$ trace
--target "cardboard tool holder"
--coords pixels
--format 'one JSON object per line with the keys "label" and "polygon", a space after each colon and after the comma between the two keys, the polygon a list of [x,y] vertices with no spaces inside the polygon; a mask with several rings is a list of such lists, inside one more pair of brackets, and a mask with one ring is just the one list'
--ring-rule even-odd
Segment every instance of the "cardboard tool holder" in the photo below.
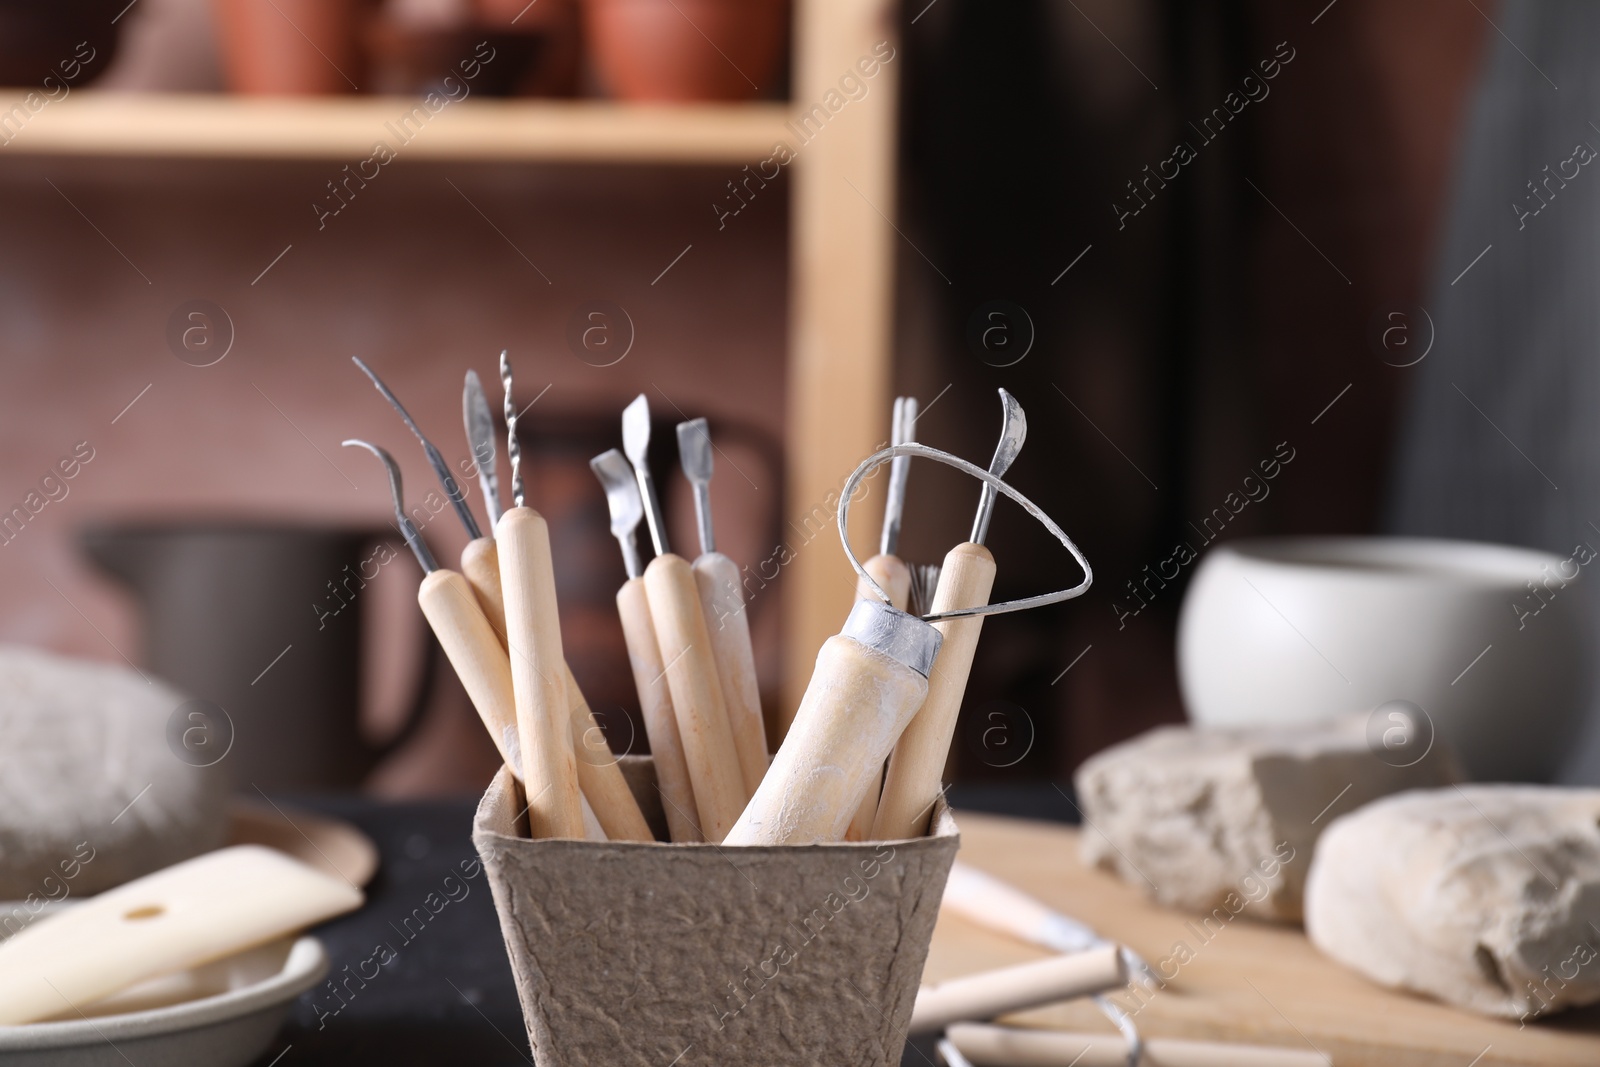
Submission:
{"label": "cardboard tool holder", "polygon": [[[529,839],[521,787],[503,768],[479,804],[472,834],[490,883],[538,1067],[711,1067],[842,1064],[854,1067],[897,1067],[946,880],[960,843],[956,824],[940,800],[929,836],[915,840],[727,849],[716,845]],[[623,757],[628,782],[660,838],[666,834],[649,757]]]}

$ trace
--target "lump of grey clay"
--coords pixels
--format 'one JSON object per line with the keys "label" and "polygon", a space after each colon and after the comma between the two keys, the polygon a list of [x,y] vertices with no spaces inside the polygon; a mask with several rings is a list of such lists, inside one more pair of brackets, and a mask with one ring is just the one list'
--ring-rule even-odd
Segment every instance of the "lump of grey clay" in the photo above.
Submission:
{"label": "lump of grey clay", "polygon": [[1202,913],[1226,907],[1229,917],[1243,913],[1259,919],[1294,921],[1301,917],[1303,888],[1318,834],[1337,816],[1373,799],[1410,788],[1438,786],[1460,780],[1453,758],[1437,746],[1411,765],[1397,768],[1392,751],[1382,760],[1368,745],[1365,712],[1309,727],[1229,730],[1162,726],[1098,753],[1081,765],[1074,778],[1085,823],[1080,841],[1084,862],[1110,870],[1168,906]]}
{"label": "lump of grey clay", "polygon": [[[0,647],[0,900],[30,903],[92,894],[222,845],[227,831],[227,785],[222,767],[198,768],[181,761],[167,746],[168,720],[185,699],[171,689],[120,666],[62,658],[22,647]],[[0,921],[13,931],[29,908],[0,908]]]}
{"label": "lump of grey clay", "polygon": [[1533,1018],[1600,999],[1600,790],[1508,785],[1478,785],[1407,793],[1384,799],[1334,821],[1320,841],[1306,891],[1306,928],[1311,939],[1327,955],[1379,983],[1431,996],[1458,1007],[1494,1016]]}

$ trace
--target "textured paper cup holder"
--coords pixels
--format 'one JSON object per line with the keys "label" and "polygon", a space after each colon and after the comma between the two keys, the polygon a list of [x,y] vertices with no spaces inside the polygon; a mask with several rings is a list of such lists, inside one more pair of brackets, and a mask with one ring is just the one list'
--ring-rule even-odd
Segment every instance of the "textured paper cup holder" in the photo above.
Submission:
{"label": "textured paper cup holder", "polygon": [[[891,1067],[900,1063],[907,1028],[949,869],[960,843],[956,825],[941,800],[927,837],[907,841],[740,848],[711,845],[528,839],[520,785],[503,769],[480,802],[472,835],[488,875],[538,1067],[725,1067],[786,1064]],[[630,785],[660,837],[663,819],[649,758],[625,757],[622,762]]]}

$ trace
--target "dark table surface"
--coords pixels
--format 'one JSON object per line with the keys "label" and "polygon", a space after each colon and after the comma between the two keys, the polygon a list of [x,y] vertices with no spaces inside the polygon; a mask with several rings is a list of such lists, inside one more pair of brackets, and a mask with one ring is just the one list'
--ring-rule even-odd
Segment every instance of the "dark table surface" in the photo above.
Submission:
{"label": "dark table surface", "polygon": [[[283,797],[284,802],[350,821],[372,837],[382,857],[364,908],[316,930],[331,957],[329,979],[296,1001],[288,1024],[255,1067],[469,1064],[479,1067],[516,1067],[533,1063],[489,888],[469,838],[476,798],[391,804],[351,796]],[[1046,781],[1021,785],[953,787],[949,795],[953,808],[1075,822],[1076,807],[1068,795]],[[918,1041],[907,1045],[904,1065],[936,1064],[931,1042]]]}

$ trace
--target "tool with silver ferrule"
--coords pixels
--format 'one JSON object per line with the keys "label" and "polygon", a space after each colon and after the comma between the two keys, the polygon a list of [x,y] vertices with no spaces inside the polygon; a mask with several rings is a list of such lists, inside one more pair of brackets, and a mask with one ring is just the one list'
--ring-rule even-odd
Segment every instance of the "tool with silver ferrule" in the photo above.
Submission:
{"label": "tool with silver ferrule", "polygon": [[[871,835],[876,841],[921,836],[936,798],[982,625],[982,616],[975,615],[936,622],[945,640],[944,651],[929,684],[928,697],[894,747]],[[997,493],[989,483],[984,484],[970,540],[949,550],[942,565],[932,607],[934,615],[987,605],[997,570],[993,557],[984,545]],[[1018,402],[1002,388],[1003,430],[988,472],[998,479],[1007,470],[1020,451],[1026,435],[1026,417]]]}
{"label": "tool with silver ferrule", "polygon": [[634,469],[657,555],[644,570],[645,587],[695,797],[701,831],[707,841],[720,842],[730,830],[750,796],[729,719],[693,569],[687,561],[669,551],[662,516],[647,465],[651,426],[647,399],[642,393],[624,411],[622,421],[624,450]]}
{"label": "tool with silver ferrule", "polygon": [[613,533],[622,549],[627,579],[617,592],[616,600],[670,837],[674,842],[702,841],[692,785],[644,584],[635,532],[645,513],[634,473],[624,455],[614,448],[590,460],[590,466],[605,489]]}
{"label": "tool with silver ferrule", "polygon": [[728,718],[733,732],[747,792],[753,794],[766,772],[769,760],[754,654],[741,586],[740,569],[733,560],[715,549],[709,491],[713,468],[712,447],[706,419],[700,418],[678,424],[676,428],[682,471],[693,486],[702,554],[692,564]]}
{"label": "tool with silver ferrule", "polygon": [[[910,457],[900,457],[891,461],[878,554],[869,559],[862,565],[874,581],[889,593],[889,604],[901,610],[910,610],[914,571],[897,555]],[[881,770],[876,781],[870,784],[846,832],[845,839],[851,841],[865,840],[870,835],[878,806],[883,776]],[[897,445],[914,440],[917,403],[915,397],[898,397],[893,403],[891,445]],[[863,579],[857,582],[857,600],[876,599],[868,581]]]}

